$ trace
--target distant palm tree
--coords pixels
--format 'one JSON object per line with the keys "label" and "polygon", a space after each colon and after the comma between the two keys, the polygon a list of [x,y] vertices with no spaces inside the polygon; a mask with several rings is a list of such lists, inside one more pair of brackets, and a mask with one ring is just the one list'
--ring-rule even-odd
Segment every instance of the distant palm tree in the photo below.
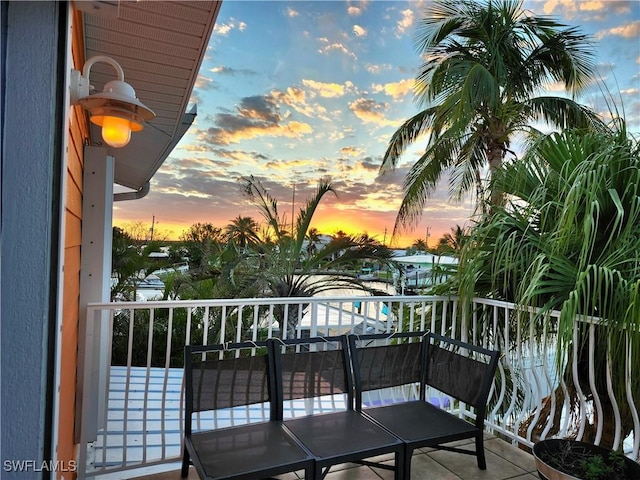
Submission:
{"label": "distant palm tree", "polygon": [[[503,162],[515,133],[522,132],[531,135],[537,133],[531,122],[543,121],[559,127],[599,125],[599,121],[592,111],[569,98],[536,95],[547,82],[558,82],[574,94],[587,85],[593,74],[593,56],[588,37],[545,16],[534,16],[522,8],[522,1],[492,0],[480,2],[473,0],[435,0],[425,11],[416,43],[421,57],[425,59],[416,78],[415,95],[426,108],[402,124],[392,136],[382,162],[381,170],[395,167],[406,148],[424,134],[428,134],[425,151],[409,170],[404,185],[404,197],[396,220],[394,235],[400,227],[414,225],[420,215],[427,198],[431,195],[444,172],[451,170],[450,196],[458,201],[475,187],[477,203],[484,209],[481,173],[488,165],[490,180]],[[489,199],[491,205],[501,204],[502,193],[494,188]]]}
{"label": "distant palm tree", "polygon": [[312,257],[316,253],[317,249],[318,242],[320,241],[320,232],[315,228],[310,228],[306,235],[307,245],[306,249],[308,257]]}
{"label": "distant palm tree", "polygon": [[459,255],[465,242],[468,238],[468,234],[463,227],[457,224],[455,228],[451,228],[451,232],[443,235],[439,241],[438,250],[441,253],[450,253],[455,255]]}
{"label": "distant palm tree", "polygon": [[153,252],[160,251],[161,244],[157,241],[141,244],[125,231],[118,227],[113,227],[112,248],[112,259],[111,276],[114,281],[110,290],[110,297],[112,301],[119,300],[135,301],[138,285],[145,277],[155,270],[171,266],[172,262],[168,259],[159,261],[148,256]]}
{"label": "distant palm tree", "polygon": [[190,272],[192,276],[199,278],[210,278],[217,275],[216,269],[213,264],[219,255],[224,249],[225,240],[222,229],[210,223],[195,223],[181,235],[181,239],[187,251]]}
{"label": "distant palm tree", "polygon": [[[318,206],[326,194],[335,192],[329,179],[324,178],[319,181],[315,194],[310,197],[299,211],[295,219],[294,230],[290,232],[278,210],[277,200],[270,195],[260,181],[251,176],[244,179],[245,193],[258,206],[270,230],[273,243],[263,256],[263,262],[258,269],[249,264],[237,265],[234,274],[235,283],[243,286],[244,296],[267,297],[310,297],[324,291],[343,288],[357,289],[381,294],[381,292],[369,287],[353,272],[349,273],[359,262],[368,260],[387,263],[392,255],[388,248],[365,235],[357,236],[343,235],[335,236],[332,241],[319,247],[315,252],[305,257],[303,253],[305,238],[309,237],[311,221]],[[298,324],[308,304],[274,306],[273,313],[281,328],[281,336],[295,337]]]}
{"label": "distant palm tree", "polygon": [[420,252],[424,252],[428,251],[428,246],[425,240],[423,239],[417,239],[413,242],[412,246],[416,251]]}
{"label": "distant palm tree", "polygon": [[252,217],[243,217],[239,215],[239,216],[232,220],[230,224],[226,227],[225,231],[228,239],[232,241],[236,242],[241,251],[246,252],[247,247],[255,245],[261,242],[258,233],[259,225]]}

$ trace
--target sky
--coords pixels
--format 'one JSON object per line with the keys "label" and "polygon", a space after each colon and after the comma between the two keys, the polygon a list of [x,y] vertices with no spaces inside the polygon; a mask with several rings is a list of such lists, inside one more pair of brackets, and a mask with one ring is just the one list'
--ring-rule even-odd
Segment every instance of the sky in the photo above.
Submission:
{"label": "sky", "polygon": [[[366,233],[391,246],[405,247],[422,238],[433,247],[441,236],[457,226],[468,226],[474,209],[471,201],[449,202],[446,178],[427,202],[419,222],[413,229],[400,231],[391,243],[396,214],[403,197],[402,186],[405,175],[425,144],[418,142],[404,154],[396,169],[381,174],[380,167],[389,139],[398,126],[420,110],[411,90],[421,60],[414,46],[416,28],[428,1],[258,1],[224,0],[191,99],[198,107],[197,120],[152,179],[150,192],[144,199],[115,203],[113,224],[126,227],[141,223],[150,228],[153,221],[156,236],[175,240],[194,223],[210,223],[224,229],[236,216],[250,216],[261,223],[260,211],[243,194],[241,178],[252,174],[265,185],[288,220],[314,192],[320,178],[330,176],[336,195],[326,195],[311,224],[322,233]],[[623,108],[630,132],[640,133],[640,1],[526,0],[523,7],[538,15],[549,15],[592,36],[599,76],[608,94],[595,84],[578,99],[601,113],[609,112],[605,98],[609,95]],[[555,85],[549,85],[548,94],[560,94]]]}

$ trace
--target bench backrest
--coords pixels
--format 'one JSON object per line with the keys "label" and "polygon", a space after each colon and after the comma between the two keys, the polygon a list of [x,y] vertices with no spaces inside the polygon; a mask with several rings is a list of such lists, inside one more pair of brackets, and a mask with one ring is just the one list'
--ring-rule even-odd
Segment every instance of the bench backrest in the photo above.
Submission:
{"label": "bench backrest", "polygon": [[269,404],[269,416],[273,418],[272,393],[274,389],[269,371],[269,360],[266,342],[258,343],[219,344],[207,346],[185,346],[185,434],[191,434],[192,413],[214,410],[230,409],[236,407],[258,404]]}
{"label": "bench backrest", "polygon": [[[358,410],[362,408],[362,393],[369,391],[414,384],[424,387],[425,383],[424,353],[422,347],[422,340],[426,337],[426,332],[406,332],[408,333],[353,335],[349,335],[349,345],[354,378],[355,394],[355,406]],[[420,398],[424,399],[424,388],[419,391]]]}
{"label": "bench backrest", "polygon": [[426,343],[427,369],[426,381],[428,385],[461,401],[477,408],[485,408],[488,395],[497,365],[499,352],[486,349],[435,334],[429,334],[430,341]]}
{"label": "bench backrest", "polygon": [[273,366],[275,370],[275,377],[277,397],[275,409],[277,420],[283,419],[284,413],[284,403],[299,400],[324,398],[346,397],[345,408],[352,408],[352,386],[349,370],[348,347],[344,336],[338,337],[295,339],[285,340],[273,339],[269,340],[273,355]]}
{"label": "bench backrest", "polygon": [[483,422],[489,392],[497,366],[499,352],[479,347],[433,333],[419,332],[406,332],[393,334],[349,335],[349,342],[353,367],[355,391],[355,409],[362,409],[362,392],[390,387],[413,384],[417,385],[420,400],[426,401],[427,387],[431,387],[456,399],[476,408],[479,423]]}

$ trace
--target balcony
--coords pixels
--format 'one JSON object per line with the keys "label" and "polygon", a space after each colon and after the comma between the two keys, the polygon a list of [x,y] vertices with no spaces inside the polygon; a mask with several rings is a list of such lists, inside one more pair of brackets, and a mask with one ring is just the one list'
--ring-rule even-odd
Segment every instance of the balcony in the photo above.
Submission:
{"label": "balcony", "polygon": [[[558,314],[549,315],[543,324],[533,321],[535,311],[488,299],[476,299],[469,305],[461,305],[456,297],[412,296],[386,297],[331,297],[118,303],[90,304],[88,311],[93,347],[86,350],[83,384],[92,388],[84,388],[79,466],[80,477],[115,478],[135,478],[145,473],[173,470],[180,456],[183,420],[182,403],[182,351],[185,344],[210,344],[224,341],[257,340],[280,334],[279,317],[285,334],[292,325],[297,336],[319,336],[346,333],[430,330],[502,351],[502,357],[490,396],[490,407],[486,421],[487,435],[498,437],[488,442],[489,458],[495,458],[495,467],[489,459],[490,478],[511,478],[533,471],[532,458],[521,450],[529,448],[540,438],[571,435],[598,444],[610,440],[614,446],[623,445],[626,455],[638,460],[640,438],[639,399],[634,397],[633,380],[637,382],[638,366],[631,363],[633,345],[626,334],[620,340],[624,354],[624,364],[610,362],[603,368],[595,363],[596,340],[602,329],[597,319],[577,320],[574,326],[574,339],[586,338],[587,364],[575,354],[557,356],[558,340],[556,329]],[[469,472],[457,471],[465,463],[447,458],[448,452],[421,452],[415,462],[436,469],[443,468],[462,478],[478,474],[477,468]],[[431,399],[463,418],[473,418],[474,412],[446,398],[435,397]],[[335,478],[372,478],[367,470],[337,472]],[[595,371],[606,377],[607,391],[597,391]],[[619,374],[624,377],[624,392],[614,391],[612,379]],[[219,419],[220,423],[236,421],[233,411]],[[568,390],[574,391],[578,403],[569,401]],[[502,467],[516,468],[502,477]],[[167,474],[161,478],[179,478],[175,471]],[[556,366],[559,360],[564,374],[558,376]],[[618,407],[623,403],[630,407],[624,411]]]}

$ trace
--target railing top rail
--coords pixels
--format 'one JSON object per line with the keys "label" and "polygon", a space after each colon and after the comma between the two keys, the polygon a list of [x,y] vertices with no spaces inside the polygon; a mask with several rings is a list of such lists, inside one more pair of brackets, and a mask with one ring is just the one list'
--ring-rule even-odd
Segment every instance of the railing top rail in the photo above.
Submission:
{"label": "railing top rail", "polygon": [[[146,309],[165,308],[211,307],[261,305],[304,304],[310,304],[367,302],[398,302],[409,303],[451,301],[459,300],[458,296],[434,295],[398,295],[368,296],[343,295],[339,296],[297,297],[254,298],[242,298],[195,300],[157,300],[138,302],[99,302],[87,304],[90,311],[99,310]],[[477,297],[472,299],[472,303],[537,314],[539,307],[526,307],[507,301]],[[575,319],[583,323],[599,325],[604,321],[600,318],[591,316],[579,315]],[[546,313],[553,318],[559,318],[561,314],[557,309]]]}
{"label": "railing top rail", "polygon": [[229,306],[283,304],[293,304],[338,302],[351,303],[360,301],[369,302],[428,302],[450,300],[457,300],[458,297],[421,295],[389,296],[357,296],[352,295],[348,296],[290,297],[212,299],[204,300],[158,300],[138,302],[107,302],[89,303],[88,307],[92,309],[116,309],[139,308],[183,308],[193,306]]}

